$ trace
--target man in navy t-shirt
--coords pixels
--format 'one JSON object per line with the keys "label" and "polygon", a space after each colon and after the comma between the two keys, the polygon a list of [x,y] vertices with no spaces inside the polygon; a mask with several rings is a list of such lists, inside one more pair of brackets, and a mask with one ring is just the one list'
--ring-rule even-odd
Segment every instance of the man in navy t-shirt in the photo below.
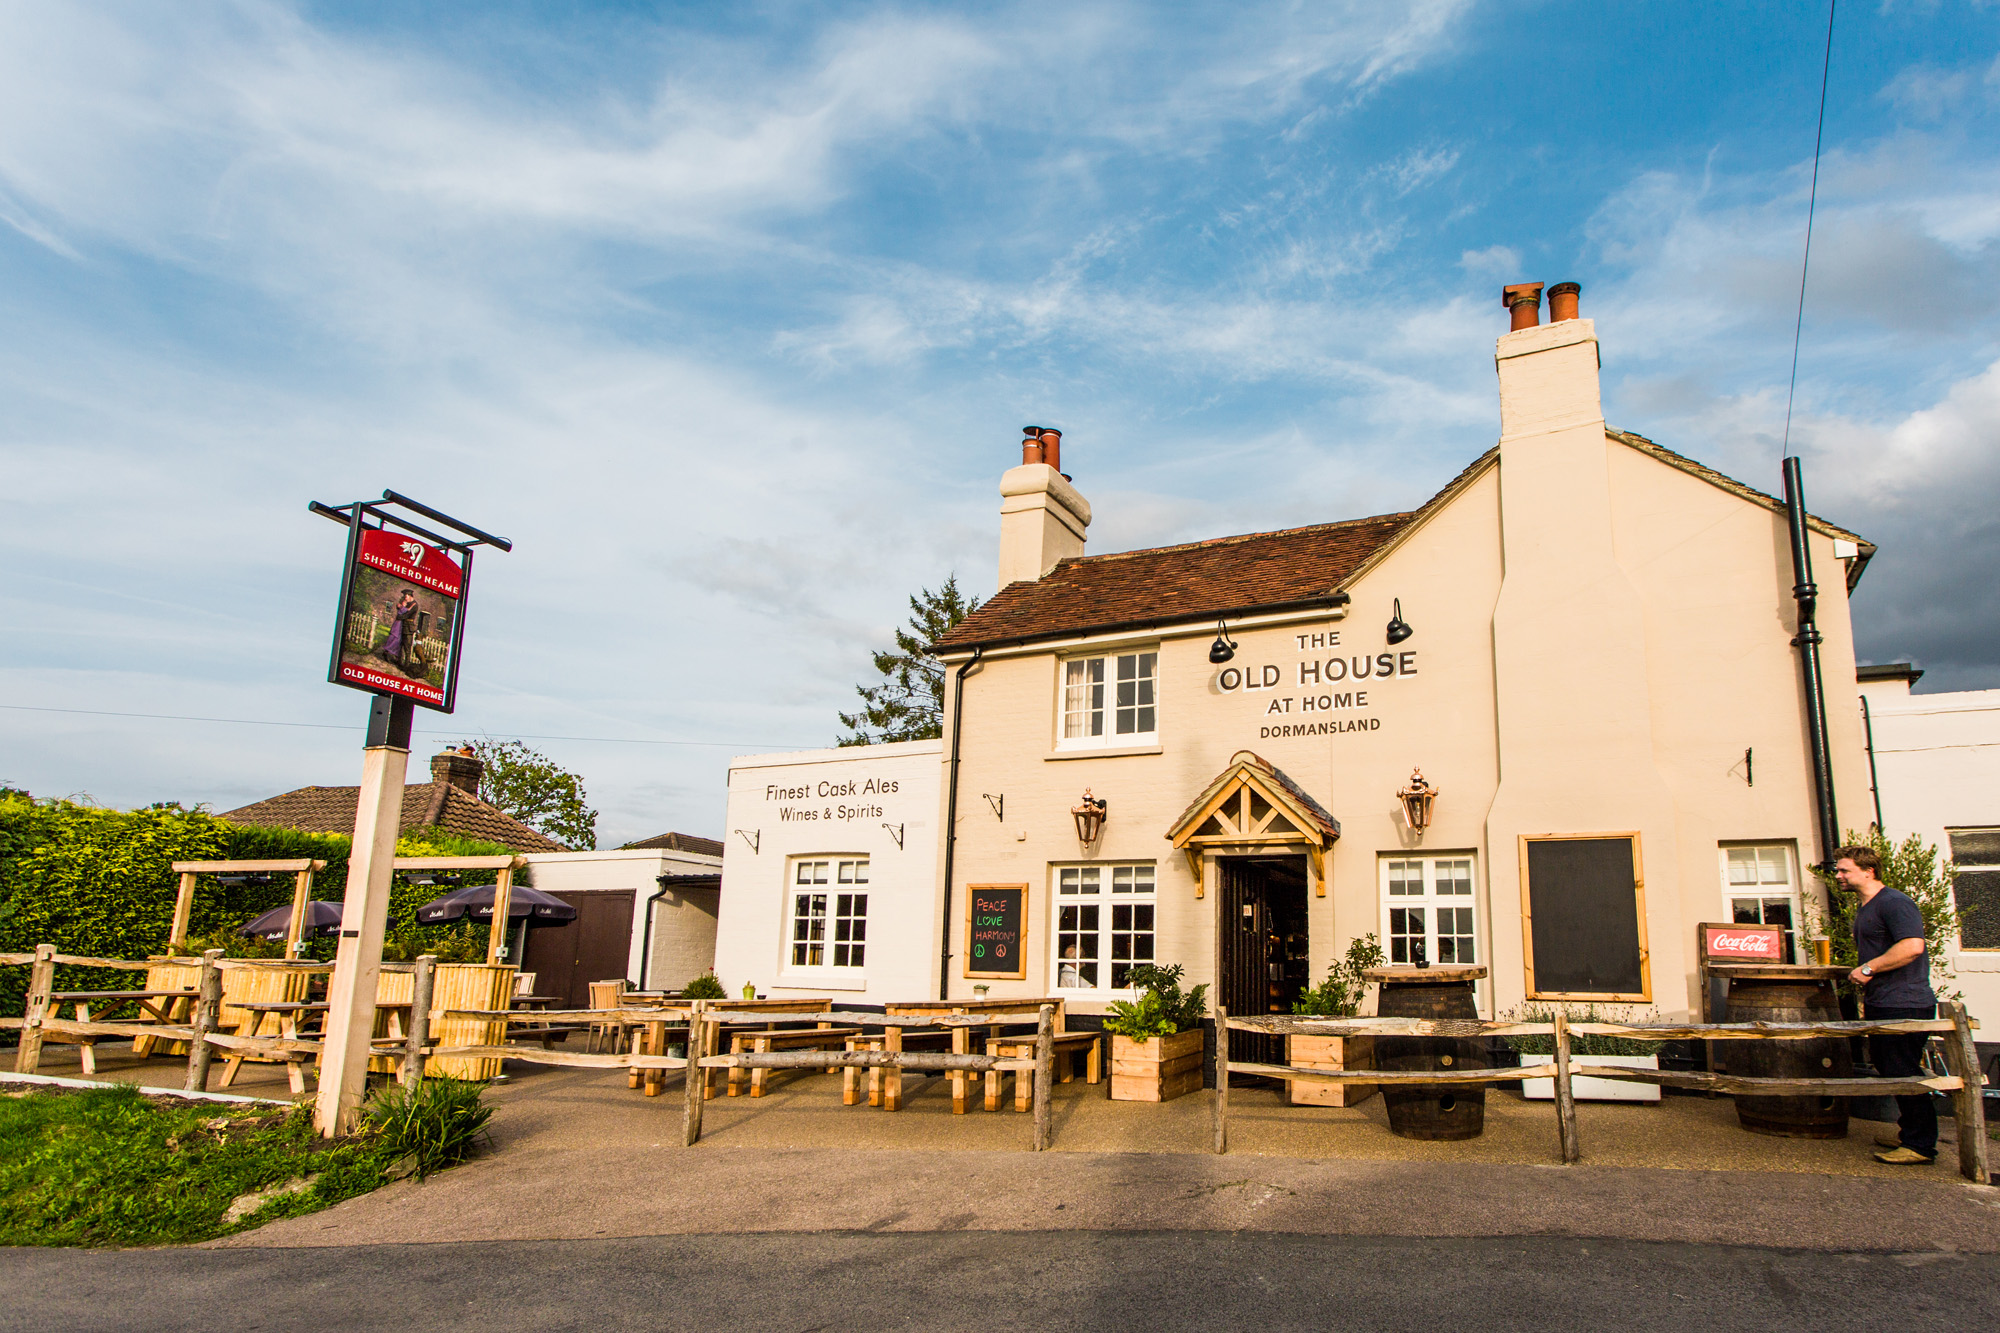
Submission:
{"label": "man in navy t-shirt", "polygon": [[[1881,859],[1872,847],[1851,846],[1838,851],[1834,877],[1842,888],[1859,894],[1861,899],[1852,923],[1859,964],[1849,976],[1861,988],[1867,1020],[1928,1019],[1936,1016],[1936,997],[1930,983],[1924,924],[1920,910],[1909,897],[1884,885],[1880,879]],[[1890,1164],[1924,1164],[1935,1160],[1938,1134],[1936,1112],[1930,1095],[1898,1096],[1900,1135],[1883,1139],[1875,1160]],[[1921,1078],[1925,1033],[1870,1035],[1869,1042],[1877,1074],[1886,1078]]]}

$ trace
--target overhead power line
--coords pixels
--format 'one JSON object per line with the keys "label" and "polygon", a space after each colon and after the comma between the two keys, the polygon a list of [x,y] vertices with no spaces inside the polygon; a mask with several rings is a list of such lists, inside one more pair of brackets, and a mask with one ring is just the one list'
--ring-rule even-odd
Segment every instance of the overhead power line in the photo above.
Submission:
{"label": "overhead power line", "polygon": [[1792,419],[1801,342],[1807,275],[1809,271],[1810,249],[1816,203],[1817,180],[1820,164],[1831,52],[1837,0],[1829,0],[1829,12],[1818,117],[1807,223],[1802,261],[1798,308],[1795,324],[1795,340],[1781,456],[1790,457],[1789,436]]}
{"label": "overhead power line", "polygon": [[[500,740],[547,740],[595,743],[782,750],[814,748],[790,744],[621,737],[595,737],[541,734],[500,734],[486,732],[482,729],[458,727],[454,728],[431,728],[429,734],[460,734],[471,729]],[[1,709],[72,715],[241,725],[355,731],[359,728],[343,724],[327,724],[273,720],[181,715],[0,704]]]}

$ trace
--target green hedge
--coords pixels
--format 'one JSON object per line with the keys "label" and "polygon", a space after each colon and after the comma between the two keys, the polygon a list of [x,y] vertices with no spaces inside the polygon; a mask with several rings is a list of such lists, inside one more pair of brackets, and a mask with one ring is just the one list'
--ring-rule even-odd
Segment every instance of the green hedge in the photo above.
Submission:
{"label": "green hedge", "polygon": [[[165,949],[178,887],[173,861],[322,858],[328,865],[315,876],[313,897],[337,902],[344,896],[350,837],[230,824],[206,812],[168,804],[124,813],[63,800],[34,802],[14,793],[0,793],[0,952],[29,952],[46,941],[66,953],[135,960]],[[277,873],[268,885],[227,886],[205,876],[198,884],[190,919],[190,940],[233,930],[263,911],[291,901],[292,876]],[[428,829],[398,840],[399,855],[503,855],[509,849]],[[398,877],[391,898],[390,929],[442,935],[442,928],[416,928],[414,910],[441,893],[436,887],[408,884]],[[130,975],[99,969],[64,968],[57,981],[64,989],[112,988],[130,982]],[[21,1014],[27,968],[0,967],[0,1014]],[[334,940],[314,941],[307,953],[330,958]],[[492,874],[466,873],[466,883],[492,882]]]}

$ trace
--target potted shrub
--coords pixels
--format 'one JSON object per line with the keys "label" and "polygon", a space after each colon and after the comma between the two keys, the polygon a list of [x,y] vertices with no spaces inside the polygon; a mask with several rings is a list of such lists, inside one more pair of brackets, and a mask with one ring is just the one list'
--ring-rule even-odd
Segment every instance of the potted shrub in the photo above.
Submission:
{"label": "potted shrub", "polygon": [[[1574,1100],[1617,1101],[1658,1103],[1663,1092],[1659,1086],[1583,1075],[1574,1071],[1594,1064],[1658,1069],[1660,1043],[1627,1038],[1574,1033],[1570,1037],[1571,1089]],[[1659,1022],[1659,1013],[1600,1012],[1594,1003],[1581,1007],[1563,1006],[1569,1022]],[[1554,1057],[1554,1036],[1510,1036],[1504,1040],[1522,1056],[1523,1066],[1542,1063]],[[1529,1023],[1553,1023],[1557,1009],[1531,1004],[1505,1015],[1508,1020]],[[1523,1080],[1522,1095],[1530,1100],[1554,1100],[1553,1079]]]}
{"label": "potted shrub", "polygon": [[1143,963],[1129,970],[1130,985],[1142,992],[1136,1001],[1114,1001],[1104,1020],[1104,1030],[1111,1035],[1111,1099],[1162,1102],[1202,1088],[1205,1037],[1200,1024],[1206,1012],[1206,983],[1183,995],[1180,984],[1184,969],[1178,963],[1167,968]]}
{"label": "potted shrub", "polygon": [[[1324,982],[1302,992],[1293,1007],[1293,1014],[1336,1017],[1358,1016],[1366,990],[1365,970],[1382,965],[1384,955],[1374,933],[1352,940],[1344,958],[1334,961]],[[1375,1068],[1375,1038],[1288,1034],[1286,1042],[1286,1063],[1294,1067],[1346,1070]],[[1289,1101],[1295,1105],[1354,1106],[1377,1093],[1375,1085],[1289,1081]]]}

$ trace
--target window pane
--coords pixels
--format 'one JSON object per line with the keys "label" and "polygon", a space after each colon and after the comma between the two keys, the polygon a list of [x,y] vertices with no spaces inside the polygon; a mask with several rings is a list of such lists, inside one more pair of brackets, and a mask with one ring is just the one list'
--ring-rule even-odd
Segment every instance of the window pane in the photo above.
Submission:
{"label": "window pane", "polygon": [[1422,896],[1423,890],[1422,861],[1391,861],[1387,867],[1388,893],[1392,896]]}
{"label": "window pane", "polygon": [[1735,924],[1761,924],[1761,902],[1753,898],[1737,898],[1732,902],[1732,919]]}
{"label": "window pane", "polygon": [[1476,962],[1474,942],[1473,909],[1469,907],[1438,908],[1436,915],[1438,932],[1437,962],[1470,965]]}
{"label": "window pane", "polygon": [[1435,892],[1442,896],[1471,896],[1473,892],[1472,862],[1468,859],[1438,861],[1434,867]]}
{"label": "window pane", "polygon": [[1080,872],[1077,868],[1062,868],[1059,873],[1059,895],[1074,895],[1079,892]]}
{"label": "window pane", "polygon": [[1730,848],[1726,850],[1728,882],[1733,885],[1754,885],[1757,881],[1757,848]]}
{"label": "window pane", "polygon": [[1788,868],[1788,859],[1783,848],[1772,846],[1757,849],[1759,858],[1760,876],[1759,883],[1767,885],[1784,885],[1789,883]]}
{"label": "window pane", "polygon": [[1421,943],[1425,938],[1425,908],[1398,908],[1390,909],[1390,958],[1393,963],[1408,964],[1413,962],[1412,942]]}
{"label": "window pane", "polygon": [[1157,653],[1123,654],[1116,658],[1115,733],[1121,735],[1147,734],[1155,731],[1155,669]]}

